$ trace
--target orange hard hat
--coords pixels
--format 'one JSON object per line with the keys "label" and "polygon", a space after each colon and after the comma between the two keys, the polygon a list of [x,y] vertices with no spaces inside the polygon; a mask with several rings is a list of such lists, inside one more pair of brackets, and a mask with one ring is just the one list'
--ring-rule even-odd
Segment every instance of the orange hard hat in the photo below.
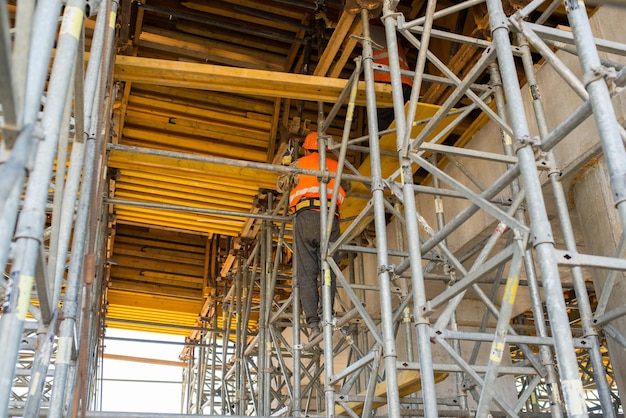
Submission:
{"label": "orange hard hat", "polygon": [[310,150],[318,150],[318,133],[316,132],[311,132],[306,136],[302,146],[302,148]]}

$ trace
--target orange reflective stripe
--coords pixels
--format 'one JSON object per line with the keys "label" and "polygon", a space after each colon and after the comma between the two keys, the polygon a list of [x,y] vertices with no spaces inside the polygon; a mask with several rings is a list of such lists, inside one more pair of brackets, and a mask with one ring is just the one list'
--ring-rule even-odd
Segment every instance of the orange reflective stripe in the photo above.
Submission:
{"label": "orange reflective stripe", "polygon": [[[389,58],[388,49],[382,49],[384,50],[374,52],[373,55],[374,62],[382,65],[389,66]],[[389,72],[385,71],[383,72],[374,70],[374,80],[378,82],[384,82],[391,83],[391,78]],[[399,65],[402,70],[410,70],[406,57],[402,48],[398,46]],[[413,85],[413,81],[411,77],[404,75],[401,76],[402,83],[411,86]]]}

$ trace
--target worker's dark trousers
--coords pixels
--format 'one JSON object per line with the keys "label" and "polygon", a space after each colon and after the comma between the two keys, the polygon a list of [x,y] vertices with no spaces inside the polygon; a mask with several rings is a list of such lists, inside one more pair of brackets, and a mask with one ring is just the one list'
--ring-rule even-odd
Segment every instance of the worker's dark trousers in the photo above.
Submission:
{"label": "worker's dark trousers", "polygon": [[[320,238],[320,213],[314,209],[300,210],[296,215],[294,223],[294,247],[295,258],[294,275],[297,279],[297,284],[299,288],[301,305],[305,315],[307,325],[311,327],[317,325],[320,321],[322,309],[318,287],[321,283],[318,279],[321,271]],[[333,216],[334,221],[330,236],[330,242],[337,241],[340,235],[339,223],[337,217]],[[333,303],[336,289],[336,282],[335,275],[331,273],[331,294]],[[337,252],[333,257],[335,261],[339,261],[339,255]]]}

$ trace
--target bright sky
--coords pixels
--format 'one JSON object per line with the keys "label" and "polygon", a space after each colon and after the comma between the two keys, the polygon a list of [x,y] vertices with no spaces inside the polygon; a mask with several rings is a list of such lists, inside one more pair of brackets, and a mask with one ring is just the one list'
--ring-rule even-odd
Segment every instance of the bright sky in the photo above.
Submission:
{"label": "bright sky", "polygon": [[[101,372],[104,379],[101,387],[102,411],[177,413],[182,413],[181,404],[183,369],[179,367],[109,359],[105,358]],[[178,357],[184,347],[180,344],[154,343],[125,341],[105,339],[104,353],[171,361],[179,361]],[[143,340],[184,342],[184,337],[107,328],[106,337],[129,338]],[[97,404],[95,410],[101,410]]]}

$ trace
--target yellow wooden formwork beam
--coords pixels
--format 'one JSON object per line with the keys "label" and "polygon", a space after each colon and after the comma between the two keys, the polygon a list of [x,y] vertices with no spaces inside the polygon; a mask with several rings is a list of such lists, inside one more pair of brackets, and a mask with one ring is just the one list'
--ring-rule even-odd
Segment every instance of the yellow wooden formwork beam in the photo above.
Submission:
{"label": "yellow wooden formwork beam", "polygon": [[231,166],[200,161],[172,158],[164,156],[149,155],[118,150],[111,150],[108,161],[108,166],[112,168],[130,168],[147,171],[153,171],[160,174],[186,176],[192,176],[198,179],[223,180],[225,184],[229,184],[233,187],[245,186],[249,187],[274,189],[278,173],[247,167]]}
{"label": "yellow wooden formwork beam", "polygon": [[185,263],[203,265],[205,254],[196,247],[181,245],[174,245],[170,248],[164,246],[160,246],[158,242],[153,243],[145,240],[137,239],[134,237],[122,237],[123,239],[116,240],[115,247],[115,252],[120,253],[138,251],[146,258],[159,257],[172,257]]}
{"label": "yellow wooden formwork beam", "polygon": [[237,193],[233,193],[232,185],[221,182],[211,181],[214,179],[204,176],[201,179],[193,177],[184,177],[173,175],[167,175],[128,169],[122,169],[122,177],[134,182],[143,179],[155,181],[159,182],[163,188],[175,188],[179,190],[185,190],[190,189],[197,190],[210,190],[214,197],[225,198],[243,203],[249,205],[250,200],[249,196],[255,196],[258,192],[257,188],[241,186],[237,186]]}
{"label": "yellow wooden formwork beam", "polygon": [[[246,221],[245,216],[239,216],[201,213],[202,209],[221,210],[227,210],[232,211],[237,208],[214,205],[200,205],[180,201],[176,204],[186,207],[187,211],[169,210],[168,208],[156,207],[140,207],[136,205],[128,205],[121,202],[115,205],[116,209],[123,210],[127,213],[159,215],[172,216],[178,219],[190,222],[198,221],[203,222],[209,222],[212,220],[218,220],[226,226],[237,226]],[[137,193],[128,193],[120,192],[118,196],[123,200],[127,195],[129,199],[133,199],[141,202],[170,203],[170,199],[161,199],[158,195],[148,196],[144,196]],[[245,212],[239,211],[243,214]]]}
{"label": "yellow wooden formwork beam", "polygon": [[271,128],[271,120],[269,116],[252,112],[248,112],[236,114],[233,112],[225,112],[224,110],[210,109],[205,106],[194,105],[170,102],[163,102],[161,98],[151,98],[140,95],[134,95],[129,98],[129,105],[135,106],[146,113],[151,113],[157,115],[170,116],[177,113],[191,119],[195,118],[200,121],[214,120],[232,127],[236,125],[245,127],[260,131],[269,131]]}
{"label": "yellow wooden formwork beam", "polygon": [[[254,199],[254,195],[248,195],[246,199],[238,199],[233,202],[229,202],[227,196],[222,197],[212,196],[212,189],[207,189],[185,190],[186,188],[179,190],[161,187],[161,184],[147,180],[134,179],[130,178],[134,181],[126,181],[118,183],[118,193],[115,194],[119,199],[128,196],[132,199],[144,201],[149,201],[167,204],[177,204],[192,207],[211,209],[233,210],[248,209],[251,205]],[[204,195],[204,192],[210,195]]]}
{"label": "yellow wooden formwork beam", "polygon": [[[114,319],[126,319],[131,318],[136,321],[189,327],[194,326],[199,312],[203,304],[203,300],[195,299],[187,299],[157,295],[152,295],[112,289],[107,289],[108,294],[107,318]],[[162,333],[178,335],[189,335],[189,330],[147,325],[127,324],[112,322],[107,325],[116,328],[140,330],[152,329]]]}
{"label": "yellow wooden formwork beam", "polygon": [[[173,312],[163,315],[174,317],[178,315],[190,315],[194,316],[192,322],[195,322],[196,317],[203,302],[202,300],[183,299],[174,297],[160,296],[131,292],[120,291],[113,289],[107,290],[109,305],[113,305],[126,306],[134,309],[141,308],[157,312],[165,311],[166,312]],[[154,316],[151,321],[159,322],[159,317]]]}
{"label": "yellow wooden formwork beam", "polygon": [[165,131],[175,135],[196,137],[203,142],[212,143],[214,139],[226,143],[262,148],[267,148],[269,135],[267,131],[263,131],[243,128],[239,126],[199,120],[185,116],[176,116],[144,113],[144,111],[131,109],[127,111],[126,120],[127,125],[134,126],[138,126],[149,129]]}
{"label": "yellow wooden formwork beam", "polygon": [[176,213],[171,211],[134,211],[133,208],[127,208],[120,206],[116,206],[116,214],[119,222],[126,222],[138,225],[156,225],[173,229],[186,230],[192,232],[218,233],[224,235],[233,236],[237,236],[243,222],[239,223],[232,223],[227,225],[222,218],[201,216],[191,220],[184,217],[175,217]]}
{"label": "yellow wooden formwork beam", "polygon": [[178,279],[182,277],[186,277],[190,280],[195,278],[200,279],[203,277],[203,264],[196,261],[183,258],[177,259],[173,256],[155,255],[148,257],[140,251],[116,251],[114,256],[117,266],[113,266],[112,271],[112,275],[116,274],[118,266],[132,267],[135,271],[142,272],[156,271],[169,274],[172,277]]}
{"label": "yellow wooden formwork beam", "polygon": [[122,291],[137,293],[146,293],[155,296],[170,296],[178,298],[201,300],[203,295],[201,287],[196,289],[190,288],[181,288],[180,286],[166,285],[168,284],[149,283],[143,282],[139,283],[120,279],[116,277],[115,280],[115,284],[111,286],[111,289]]}
{"label": "yellow wooden formwork beam", "polygon": [[[164,86],[226,92],[234,94],[276,98],[277,97],[329,103],[335,103],[347,85],[348,80],[344,79],[240,68],[215,65],[126,56],[116,56],[115,69],[115,79],[122,81],[127,81]],[[392,107],[391,87],[388,83],[375,83],[376,102],[380,107]],[[364,106],[366,102],[365,83],[360,81],[357,96],[357,105]]]}
{"label": "yellow wooden formwork beam", "polygon": [[153,85],[144,85],[140,83],[133,83],[133,95],[158,99],[164,107],[168,103],[177,103],[184,104],[190,101],[195,102],[195,105],[201,108],[214,109],[220,109],[224,112],[231,113],[238,109],[245,109],[246,112],[253,112],[257,114],[268,115],[272,115],[274,107],[273,99],[263,98],[252,98],[217,92],[203,91],[188,89],[172,88],[167,86]]}
{"label": "yellow wooden formwork beam", "polygon": [[206,40],[197,36],[189,35],[181,35],[179,31],[170,31],[164,30],[154,27],[145,27],[136,43],[141,47],[151,48],[182,56],[191,57],[198,59],[206,59],[206,57],[211,57],[211,61],[220,64],[234,66],[240,66],[270,70],[281,70],[282,67],[279,61],[280,57],[272,54],[267,54],[264,60],[253,48],[234,50],[234,48],[228,48],[228,44],[220,42]]}
{"label": "yellow wooden formwork beam", "polygon": [[160,132],[155,130],[149,131],[145,129],[136,129],[128,126],[123,129],[124,145],[150,148],[178,152],[191,152],[216,156],[226,158],[238,158],[258,162],[265,162],[266,151],[260,148],[242,147],[237,145],[221,144],[198,137],[196,138]]}
{"label": "yellow wooden formwork beam", "polygon": [[202,289],[203,279],[199,277],[186,276],[181,274],[177,274],[154,271],[141,270],[131,267],[127,267],[113,266],[111,269],[112,282],[112,287],[115,288],[115,280],[119,279],[126,280],[141,280],[157,284],[172,285],[179,285],[184,287]]}

